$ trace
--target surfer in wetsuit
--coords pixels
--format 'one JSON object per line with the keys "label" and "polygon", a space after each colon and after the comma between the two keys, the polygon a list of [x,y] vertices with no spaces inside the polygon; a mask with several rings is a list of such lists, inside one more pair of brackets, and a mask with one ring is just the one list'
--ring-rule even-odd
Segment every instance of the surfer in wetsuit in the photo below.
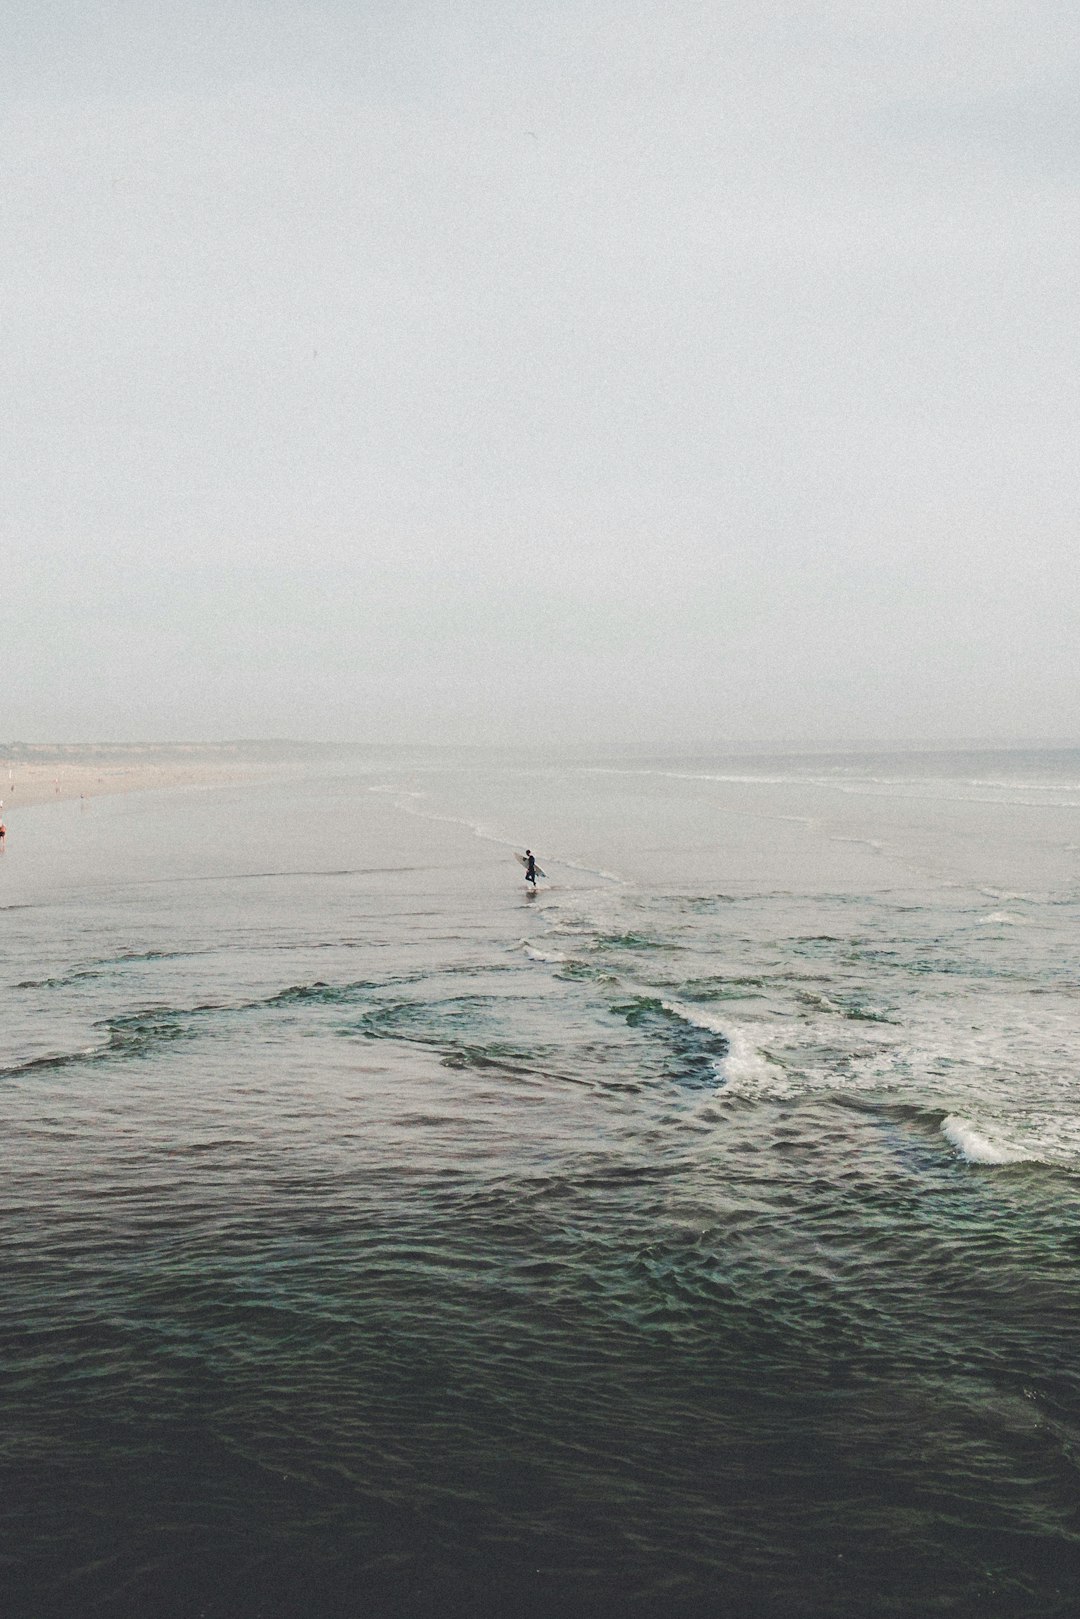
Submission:
{"label": "surfer in wetsuit", "polygon": [[537,881],[536,863],[534,854],[527,848],[525,852],[526,857],[525,868],[525,880],[533,885],[534,889]]}

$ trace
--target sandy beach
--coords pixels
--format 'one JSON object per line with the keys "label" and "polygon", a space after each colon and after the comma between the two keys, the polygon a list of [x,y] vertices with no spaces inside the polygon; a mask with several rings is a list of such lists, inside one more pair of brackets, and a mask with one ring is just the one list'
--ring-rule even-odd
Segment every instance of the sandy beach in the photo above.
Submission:
{"label": "sandy beach", "polygon": [[296,760],[249,744],[132,745],[128,746],[13,744],[0,748],[0,812],[7,820],[21,809],[53,801],[188,786],[207,786],[268,776],[296,766]]}

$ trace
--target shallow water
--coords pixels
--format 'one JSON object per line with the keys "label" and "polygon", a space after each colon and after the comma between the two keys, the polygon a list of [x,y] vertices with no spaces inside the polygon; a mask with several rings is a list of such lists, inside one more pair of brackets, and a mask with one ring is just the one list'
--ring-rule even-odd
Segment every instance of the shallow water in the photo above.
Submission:
{"label": "shallow water", "polygon": [[[4,1333],[3,1511],[5,1612],[32,1615],[690,1614],[698,1615],[1074,1614],[1079,1605],[1080,1120],[1076,1117],[1080,755],[1029,754],[555,763],[382,753],[268,785],[42,806],[14,816],[0,866]],[[532,897],[510,855],[529,841],[550,877]]]}

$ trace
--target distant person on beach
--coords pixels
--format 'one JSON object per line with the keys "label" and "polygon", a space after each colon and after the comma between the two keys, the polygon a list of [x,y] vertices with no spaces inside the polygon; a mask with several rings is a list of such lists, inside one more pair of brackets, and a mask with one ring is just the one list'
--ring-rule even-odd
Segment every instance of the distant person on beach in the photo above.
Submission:
{"label": "distant person on beach", "polygon": [[6,837],[6,825],[0,820],[0,849],[4,848]]}
{"label": "distant person on beach", "polygon": [[537,874],[535,857],[530,849],[526,849],[525,880],[533,885],[534,889],[537,881]]}

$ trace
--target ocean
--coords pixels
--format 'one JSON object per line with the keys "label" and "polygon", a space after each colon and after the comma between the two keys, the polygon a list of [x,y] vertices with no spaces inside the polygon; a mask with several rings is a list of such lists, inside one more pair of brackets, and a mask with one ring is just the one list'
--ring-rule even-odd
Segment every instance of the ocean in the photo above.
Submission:
{"label": "ocean", "polygon": [[[1080,750],[632,758],[389,750],[320,756],[263,781],[43,805],[12,814],[0,868],[0,1261],[3,1280],[0,1605],[7,1619],[233,1619],[663,1615],[747,1619],[1074,1615],[1080,1611]],[[532,895],[513,853],[530,845],[548,876]]]}

